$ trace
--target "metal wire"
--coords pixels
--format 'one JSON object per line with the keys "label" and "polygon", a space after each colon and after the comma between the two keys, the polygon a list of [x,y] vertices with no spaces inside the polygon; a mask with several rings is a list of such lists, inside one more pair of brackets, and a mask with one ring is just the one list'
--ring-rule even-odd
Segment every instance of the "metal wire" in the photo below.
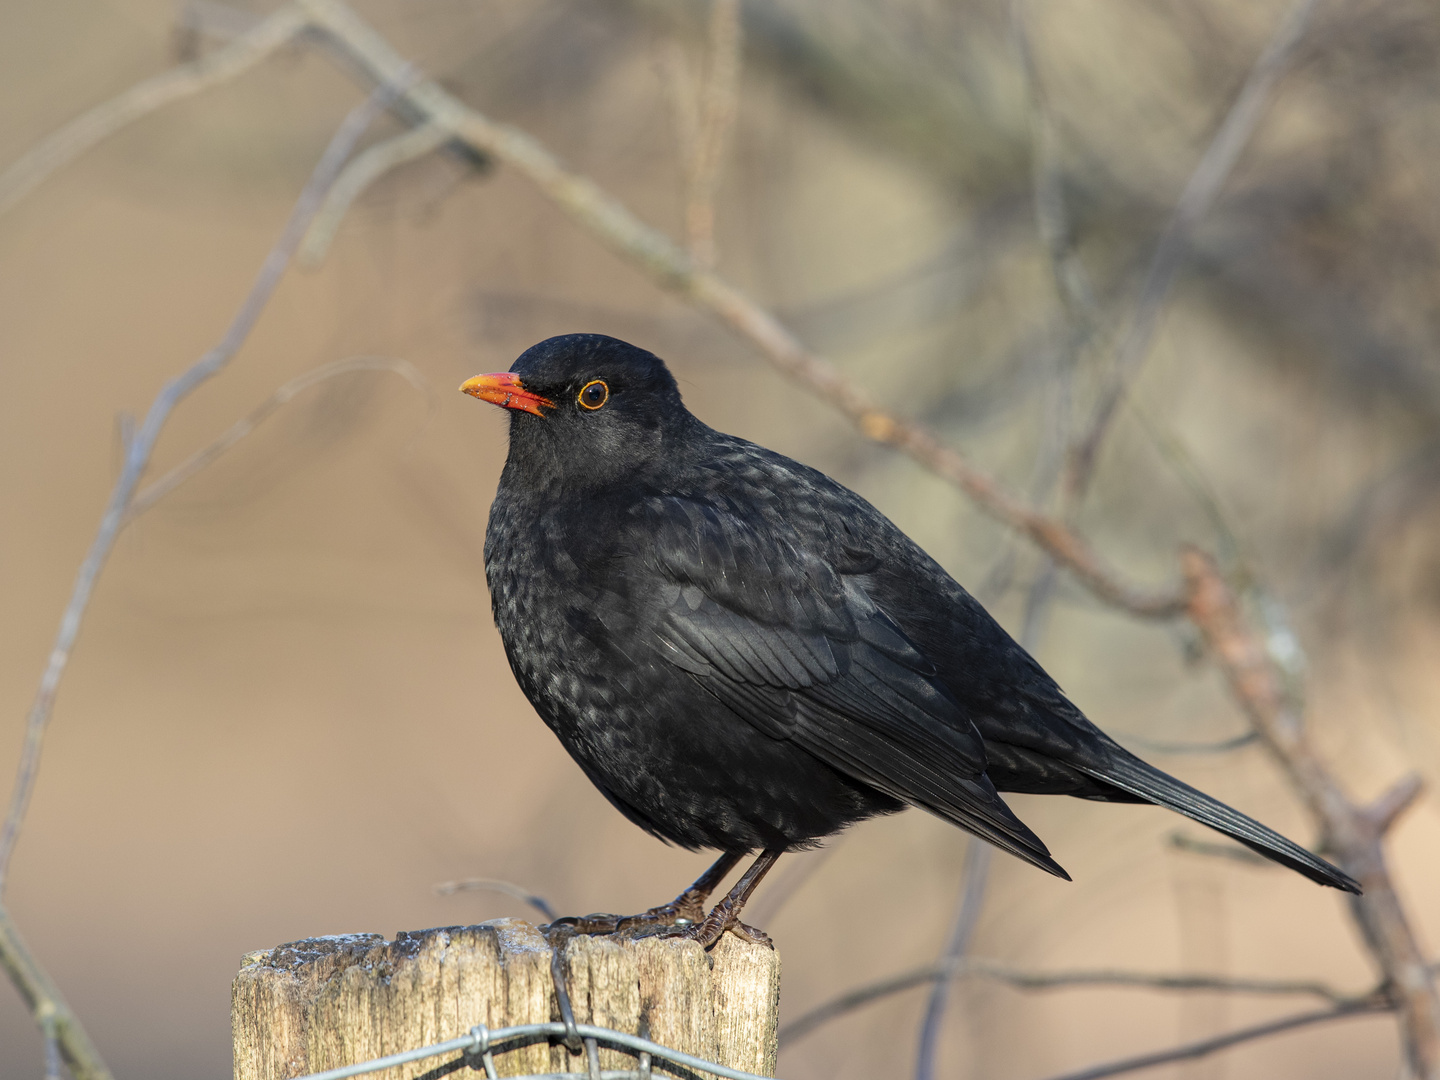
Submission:
{"label": "metal wire", "polygon": [[[562,1038],[568,1034],[577,1034],[583,1039],[620,1047],[729,1080],[769,1080],[759,1075],[732,1068],[666,1047],[644,1038],[608,1028],[576,1023],[572,1029],[560,1021],[510,1026],[491,1030],[479,1024],[467,1034],[443,1042],[297,1078],[301,1080],[344,1080],[431,1057],[458,1052],[468,1056],[481,1055],[488,1078],[496,1076],[491,1055],[496,1043],[532,1039],[536,1036]],[[642,1070],[599,1070],[599,1080],[641,1080]],[[575,1073],[546,1073],[514,1078],[520,1080],[575,1080]]]}

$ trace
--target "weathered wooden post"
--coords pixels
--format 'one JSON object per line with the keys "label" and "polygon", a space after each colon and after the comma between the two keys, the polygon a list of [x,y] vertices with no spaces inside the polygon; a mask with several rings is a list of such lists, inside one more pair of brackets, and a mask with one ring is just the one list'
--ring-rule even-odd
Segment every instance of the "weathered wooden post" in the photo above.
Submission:
{"label": "weathered wooden post", "polygon": [[[490,1028],[561,1020],[551,969],[552,950],[545,937],[527,921],[504,919],[468,927],[452,927],[400,934],[390,943],[374,933],[314,938],[247,955],[232,987],[234,1080],[285,1080],[463,1036],[480,1023]],[[736,1069],[772,1077],[775,1069],[780,965],[776,952],[726,935],[707,953],[694,943],[675,939],[574,936],[561,945],[575,1021],[616,1029]],[[498,1076],[589,1071],[588,1054],[573,1054],[557,1041],[542,1040],[494,1057]],[[413,1080],[446,1064],[445,1059],[433,1058],[373,1074],[381,1080]],[[599,1056],[602,1070],[634,1070],[635,1054],[601,1046]],[[656,1076],[693,1076],[690,1071],[655,1060],[650,1067]]]}

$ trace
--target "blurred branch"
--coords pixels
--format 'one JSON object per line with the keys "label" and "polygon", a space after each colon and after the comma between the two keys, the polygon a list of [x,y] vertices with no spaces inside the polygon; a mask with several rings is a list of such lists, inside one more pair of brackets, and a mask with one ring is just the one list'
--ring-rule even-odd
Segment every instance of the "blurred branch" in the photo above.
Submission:
{"label": "blurred branch", "polygon": [[90,111],[50,135],[0,174],[0,214],[11,208],[52,173],[120,129],[167,104],[192,95],[241,74],[296,37],[305,27],[305,18],[297,7],[286,5],[237,38],[213,52],[144,81]]}
{"label": "blurred branch", "polygon": [[1316,996],[1339,1007],[1373,999],[1374,994],[1348,995],[1321,981],[1256,979],[1201,975],[1172,975],[1110,970],[1086,970],[1050,973],[1026,972],[987,960],[962,958],[956,961],[931,964],[858,987],[812,1009],[781,1027],[781,1041],[793,1041],[836,1018],[876,1001],[926,984],[946,982],[959,978],[980,978],[1001,982],[1021,990],[1040,990],[1087,987],[1113,987],[1188,992],[1192,991],[1282,996]]}
{"label": "blurred branch", "polygon": [[[563,210],[661,285],[706,308],[758,346],[774,365],[844,413],[870,438],[901,450],[966,493],[987,513],[1029,537],[1102,599],[1135,615],[1160,616],[1176,613],[1175,597],[1137,589],[1114,573],[1070,526],[1021,502],[924,428],[878,409],[828,361],[809,352],[767,311],[716,274],[696,268],[667,236],[645,225],[587,177],[569,171],[537,141],[511,126],[495,123],[428,82],[416,86],[406,97],[428,120],[453,125],[456,136],[524,173]],[[1196,551],[1184,556],[1188,588],[1187,612],[1220,657],[1237,697],[1300,792],[1334,840],[1345,867],[1361,881],[1367,893],[1354,901],[1356,916],[1387,979],[1396,986],[1407,1057],[1425,1080],[1440,1080],[1440,1007],[1385,865],[1379,835],[1362,816],[1350,812],[1337,782],[1303,741],[1296,715],[1267,734],[1265,711],[1250,694],[1253,683],[1283,687],[1285,679],[1254,629],[1244,620],[1212,562]],[[307,11],[375,79],[388,82],[405,63],[397,52],[339,0],[302,0]],[[1202,196],[1223,177],[1254,121],[1226,121],[1230,132],[1196,186]],[[1248,94],[1240,119],[1257,112],[1280,68],[1277,59]],[[1239,678],[1225,651],[1238,641],[1249,665]],[[1186,222],[1209,202],[1194,196],[1186,201]],[[1287,21],[1296,37],[1303,22],[1294,12]],[[1345,829],[1366,823],[1366,840]],[[1283,58],[1289,47],[1267,49]],[[1290,709],[1282,694],[1278,708]],[[1301,14],[1313,0],[1302,0]]]}
{"label": "blurred branch", "polygon": [[1391,1006],[1378,993],[1364,1000],[1338,1005],[1334,1008],[1297,1014],[1198,1041],[1168,1050],[1138,1056],[1054,1077],[1050,1080],[1096,1080],[1174,1062],[1196,1059],[1239,1044],[1300,1028],[1349,1017],[1387,1011]]}
{"label": "blurred branch", "polygon": [[519,885],[499,879],[479,878],[470,878],[440,883],[434,886],[434,891],[439,895],[450,895],[466,891],[487,891],[498,892],[519,900],[532,907],[548,920],[553,921],[557,919],[557,913],[545,898]]}
{"label": "blurred branch", "polygon": [[78,1020],[46,972],[34,959],[5,907],[0,903],[0,966],[4,969],[40,1028],[45,1041],[46,1077],[60,1076],[54,1059],[57,1054],[69,1068],[75,1080],[112,1080],[112,1075]]}
{"label": "blurred branch", "polygon": [[1191,236],[1200,220],[1208,213],[1263,116],[1271,96],[1307,26],[1318,0],[1295,0],[1252,68],[1230,109],[1187,182],[1155,246],[1131,322],[1116,354],[1113,371],[1104,385],[1088,427],[1072,450],[1065,486],[1068,499],[1073,506],[1080,501],[1092,480],[1098,451],[1118,407],[1149,350],[1166,296],[1189,249]]}
{"label": "blurred branch", "polygon": [[[1394,816],[1353,807],[1306,739],[1294,697],[1286,692],[1286,677],[1262,634],[1249,621],[1211,559],[1197,551],[1183,553],[1186,591],[1155,591],[1135,585],[1110,568],[1069,524],[1037,509],[1006,490],[922,425],[904,421],[880,408],[829,361],[807,350],[773,315],[717,274],[700,268],[668,236],[648,226],[586,176],[571,171],[530,135],[471,110],[431,81],[420,81],[402,95],[408,114],[450,130],[458,140],[517,169],[572,218],[659,285],[709,311],[755,345],[774,366],[847,416],[866,437],[901,451],[969,496],[985,513],[1027,537],[1103,601],[1139,617],[1168,617],[1184,612],[1204,635],[1236,698],[1325,832],[1328,847],[1366,889],[1351,905],[1399,1011],[1406,1055],[1414,1071],[1426,1080],[1440,1080],[1440,1005],[1383,858],[1383,828]],[[1132,332],[1120,356],[1142,358],[1155,318],[1153,295],[1163,299],[1193,225],[1209,207],[1255,124],[1315,1],[1299,0],[1268,47],[1186,189],[1157,250]],[[394,48],[340,0],[299,0],[311,20],[365,77],[382,84],[394,83],[409,67]],[[1131,362],[1117,363],[1116,402],[1120,400]],[[1108,423],[1108,413],[1093,428],[1096,444]],[[143,447],[150,425],[149,418],[134,443]],[[1378,809],[1404,802],[1396,797]]]}
{"label": "blurred branch", "polygon": [[[1257,594],[1263,633],[1244,617],[1230,588],[1209,557],[1191,550],[1183,558],[1191,598],[1187,614],[1206,639],[1231,684],[1232,692],[1312,813],[1342,864],[1359,880],[1366,894],[1352,901],[1354,913],[1380,966],[1399,1012],[1406,1057],[1417,1076],[1440,1079],[1440,1002],[1385,865],[1382,842],[1385,829],[1419,793],[1418,781],[1409,777],[1367,811],[1351,806],[1336,781],[1305,740],[1300,713],[1298,671],[1293,661],[1299,649],[1275,605]],[[1075,513],[1092,477],[1099,449],[1118,405],[1149,348],[1164,301],[1198,223],[1209,210],[1248,141],[1313,12],[1316,0],[1296,0],[1253,68],[1234,105],[1194,171],[1158,241],[1134,317],[1088,430],[1075,444],[1065,482],[1067,520]],[[1153,429],[1150,433],[1200,499],[1227,546],[1238,552],[1238,544],[1215,499],[1177,440],[1163,441]],[[1022,17],[1014,19],[1033,101],[1040,102]],[[1052,259],[1064,295],[1075,274],[1063,272],[1063,250],[1050,240]],[[1196,1056],[1230,1043],[1221,1043],[1179,1056]],[[1038,213],[1044,235],[1046,215]],[[1073,294],[1072,305],[1085,294]]]}
{"label": "blurred branch", "polygon": [[1334,853],[1365,892],[1350,900],[1352,911],[1382,971],[1400,1017],[1406,1056],[1413,1073],[1425,1080],[1440,1078],[1440,999],[1386,864],[1383,842],[1386,831],[1420,792],[1419,778],[1407,776],[1368,808],[1353,804],[1314,749],[1286,687],[1285,678],[1260,634],[1243,614],[1236,596],[1210,557],[1192,548],[1181,553],[1189,593],[1188,616],[1201,632],[1232,693],[1323,831],[1323,849]]}

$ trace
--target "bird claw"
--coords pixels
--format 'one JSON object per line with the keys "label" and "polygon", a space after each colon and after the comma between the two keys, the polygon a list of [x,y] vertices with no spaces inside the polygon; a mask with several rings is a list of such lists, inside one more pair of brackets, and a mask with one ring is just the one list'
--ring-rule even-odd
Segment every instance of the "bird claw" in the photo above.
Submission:
{"label": "bird claw", "polygon": [[676,925],[655,931],[656,936],[696,941],[708,952],[727,931],[748,943],[762,945],[773,950],[774,946],[768,934],[739,920],[738,916],[726,909],[723,901],[701,920],[687,925]]}
{"label": "bird claw", "polygon": [[605,936],[619,934],[637,938],[659,935],[669,936],[670,930],[683,931],[700,923],[705,917],[704,908],[700,903],[683,896],[674,901],[649,909],[636,915],[622,916],[604,913],[558,918],[548,925],[552,928],[569,927],[574,933],[594,936]]}
{"label": "bird claw", "polygon": [[740,922],[739,913],[757,884],[781,853],[778,848],[763,853],[724,899],[707,913],[704,904],[716,886],[741,857],[732,853],[724,855],[696,882],[672,901],[632,916],[619,916],[603,913],[557,919],[541,930],[549,937],[553,934],[620,935],[632,939],[651,937],[674,937],[698,941],[707,951],[728,931],[747,942],[774,948],[772,941],[764,932]]}
{"label": "bird claw", "polygon": [[624,917],[603,913],[557,919],[545,929],[569,928],[573,933],[594,936],[622,935],[631,938],[662,937],[697,941],[707,951],[728,931],[748,943],[774,948],[771,938],[763,931],[740,921],[722,902],[707,915],[698,907],[669,903],[636,915]]}

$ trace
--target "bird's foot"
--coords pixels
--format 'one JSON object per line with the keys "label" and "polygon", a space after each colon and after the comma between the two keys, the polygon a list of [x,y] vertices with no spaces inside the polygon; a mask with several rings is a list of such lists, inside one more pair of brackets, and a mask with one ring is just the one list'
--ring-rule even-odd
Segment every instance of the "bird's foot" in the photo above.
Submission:
{"label": "bird's foot", "polygon": [[701,922],[705,917],[703,904],[683,893],[677,900],[647,910],[636,915],[624,916],[602,913],[556,919],[549,925],[553,928],[568,927],[576,934],[608,936],[618,934],[634,937],[643,937],[667,933],[671,930],[685,930]]}
{"label": "bird's foot", "polygon": [[570,926],[575,933],[591,935],[608,935],[622,933],[637,938],[665,932],[672,928],[688,928],[700,923],[706,916],[704,902],[708,897],[711,888],[703,886],[703,881],[692,886],[673,900],[635,915],[621,916],[603,913],[557,919],[550,926]]}
{"label": "bird's foot", "polygon": [[706,950],[712,948],[726,932],[732,933],[743,941],[775,949],[772,940],[764,931],[741,922],[738,916],[738,906],[730,903],[729,897],[718,904],[701,920],[685,925],[678,924],[656,930],[657,936],[673,937],[696,941]]}

